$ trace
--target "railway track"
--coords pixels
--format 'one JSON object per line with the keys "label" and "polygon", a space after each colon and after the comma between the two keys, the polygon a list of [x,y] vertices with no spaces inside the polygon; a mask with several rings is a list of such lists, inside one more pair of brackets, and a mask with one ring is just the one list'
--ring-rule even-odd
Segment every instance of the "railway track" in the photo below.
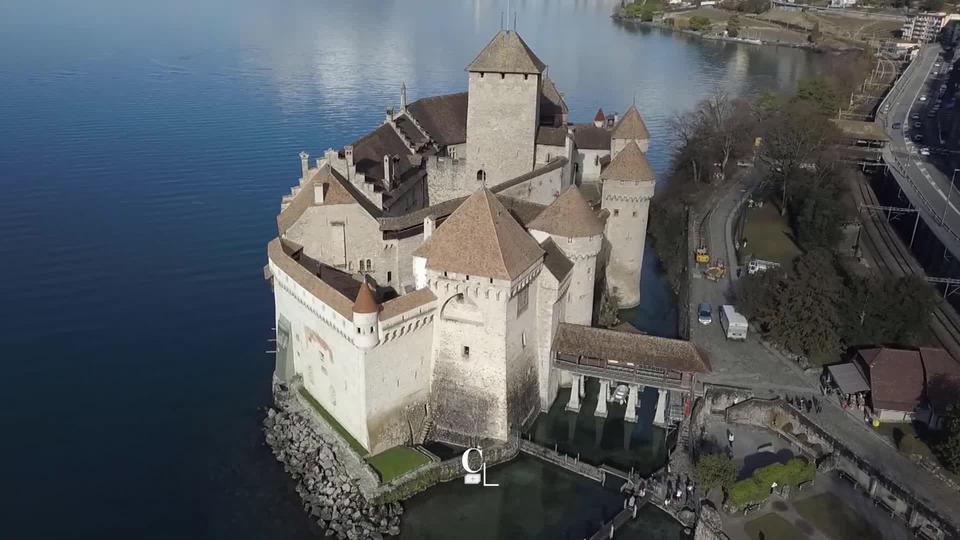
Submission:
{"label": "railway track", "polygon": [[[884,268],[896,276],[915,275],[926,277],[925,273],[887,223],[881,224],[870,218],[863,223],[866,234],[861,234],[861,239],[866,238],[869,243],[876,268]],[[960,358],[960,322],[954,314],[948,313],[950,306],[940,306],[934,310],[931,320],[931,328],[938,342],[955,357]],[[854,180],[855,186],[851,186],[854,197],[858,204],[878,205],[879,203],[872,189],[867,182]]]}

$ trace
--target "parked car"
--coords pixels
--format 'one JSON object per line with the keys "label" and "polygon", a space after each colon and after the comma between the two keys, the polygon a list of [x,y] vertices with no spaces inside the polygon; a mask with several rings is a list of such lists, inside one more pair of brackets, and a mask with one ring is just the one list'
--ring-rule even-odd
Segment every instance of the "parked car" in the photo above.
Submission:
{"label": "parked car", "polygon": [[922,127],[922,126],[921,122],[915,122],[913,127],[918,129]]}
{"label": "parked car", "polygon": [[622,384],[617,386],[613,398],[617,403],[623,404],[628,396],[629,389],[627,385]]}
{"label": "parked car", "polygon": [[708,325],[712,323],[712,306],[708,303],[700,303],[698,309],[698,321],[704,325]]}
{"label": "parked car", "polygon": [[913,136],[914,141],[916,141],[918,142],[923,140],[923,135],[919,133]]}
{"label": "parked car", "polygon": [[901,128],[901,124],[900,122],[896,122],[892,124],[892,129],[897,130]]}
{"label": "parked car", "polygon": [[920,114],[918,113],[914,113],[911,118],[914,120],[919,120],[920,118]]}
{"label": "parked car", "polygon": [[919,99],[921,102],[925,102],[927,100],[927,96],[925,95],[921,95]]}
{"label": "parked car", "polygon": [[927,147],[921,147],[920,152],[921,155],[924,156],[929,156],[930,154],[930,149]]}

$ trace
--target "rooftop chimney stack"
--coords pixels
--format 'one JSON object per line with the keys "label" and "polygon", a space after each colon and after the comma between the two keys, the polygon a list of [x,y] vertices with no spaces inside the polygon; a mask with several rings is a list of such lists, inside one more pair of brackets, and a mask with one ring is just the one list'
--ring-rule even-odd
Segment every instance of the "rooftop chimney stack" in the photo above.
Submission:
{"label": "rooftop chimney stack", "polygon": [[344,154],[346,162],[346,165],[348,180],[352,180],[355,174],[354,165],[353,145],[344,145]]}
{"label": "rooftop chimney stack", "polygon": [[387,107],[386,110],[385,120],[387,124],[388,123],[392,124],[394,120],[394,111],[392,107]]}
{"label": "rooftop chimney stack", "polygon": [[383,166],[384,182],[388,190],[393,189],[393,173],[392,160],[390,154],[384,154],[383,159]]}
{"label": "rooftop chimney stack", "polygon": [[301,180],[306,181],[308,177],[309,169],[309,154],[304,151],[299,152],[299,156],[301,163]]}
{"label": "rooftop chimney stack", "polygon": [[400,112],[406,112],[407,103],[406,94],[406,90],[405,83],[402,83],[401,87],[400,102]]}
{"label": "rooftop chimney stack", "polygon": [[423,240],[425,241],[429,239],[432,235],[434,231],[435,227],[435,219],[431,216],[426,216],[423,221]]}

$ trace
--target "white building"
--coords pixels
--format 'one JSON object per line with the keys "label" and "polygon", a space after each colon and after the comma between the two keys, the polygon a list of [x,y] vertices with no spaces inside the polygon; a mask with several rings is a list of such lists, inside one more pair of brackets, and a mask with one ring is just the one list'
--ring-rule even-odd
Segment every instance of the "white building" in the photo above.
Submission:
{"label": "white building", "polygon": [[[550,363],[551,348],[559,323],[591,324],[598,272],[625,307],[637,305],[649,200],[654,190],[655,177],[644,155],[650,137],[635,106],[619,118],[580,125],[567,123],[567,107],[541,62],[514,31],[500,31],[468,67],[468,92],[406,102],[406,88],[401,88],[399,109],[387,109],[384,122],[371,133],[341,150],[329,150],[311,166],[308,154],[301,153],[301,180],[282,201],[277,237],[268,246],[268,273],[276,296],[277,379],[287,384],[299,376],[305,389],[371,453],[426,437],[467,444],[481,438],[501,439],[552,403],[561,384],[569,384]],[[585,182],[597,185],[598,200],[588,201],[577,186]]]}
{"label": "white building", "polygon": [[949,14],[942,12],[937,13],[921,13],[909,19],[902,28],[902,35],[903,39],[921,43],[935,41],[939,36],[942,29],[951,21],[960,20],[960,15],[956,14]]}

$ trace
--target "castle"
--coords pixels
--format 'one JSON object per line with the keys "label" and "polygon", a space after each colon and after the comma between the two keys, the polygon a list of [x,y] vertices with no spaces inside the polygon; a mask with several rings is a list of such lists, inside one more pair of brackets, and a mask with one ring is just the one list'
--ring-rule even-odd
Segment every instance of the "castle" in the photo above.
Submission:
{"label": "castle", "polygon": [[406,89],[401,87],[399,108],[388,108],[381,126],[342,150],[329,150],[311,165],[307,153],[301,153],[301,180],[282,201],[277,237],[268,246],[267,276],[274,286],[278,354],[275,378],[284,383],[301,376],[303,387],[366,449],[373,452],[426,438],[464,443],[486,438],[503,440],[515,428],[550,406],[560,385],[571,385],[570,376],[551,367],[551,349],[561,324],[592,325],[597,279],[627,307],[639,304],[639,287],[649,201],[654,192],[655,176],[645,156],[650,136],[635,106],[621,117],[598,112],[592,124],[569,124],[567,107],[541,61],[515,31],[500,31],[468,66],[468,92],[425,98],[407,104]]}

